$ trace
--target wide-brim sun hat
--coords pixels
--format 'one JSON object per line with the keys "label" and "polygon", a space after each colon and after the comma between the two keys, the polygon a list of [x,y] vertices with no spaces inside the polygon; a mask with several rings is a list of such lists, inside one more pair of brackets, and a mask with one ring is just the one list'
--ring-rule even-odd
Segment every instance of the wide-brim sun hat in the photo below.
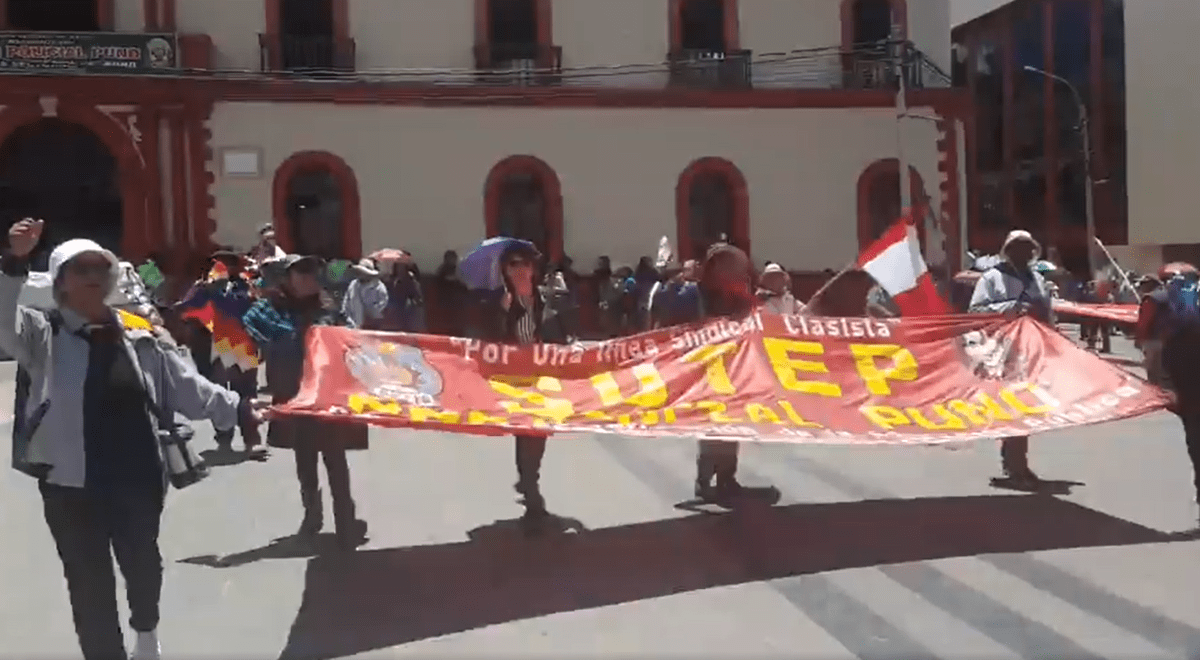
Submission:
{"label": "wide-brim sun hat", "polygon": [[359,277],[376,277],[380,275],[379,271],[375,267],[374,261],[365,257],[355,264],[351,265],[350,269],[352,273]]}
{"label": "wide-brim sun hat", "polygon": [[73,259],[85,254],[98,254],[110,263],[110,273],[114,286],[120,275],[120,261],[114,253],[104,248],[96,242],[89,239],[72,239],[62,243],[52,251],[49,260],[49,274],[52,281],[56,281],[63,267]]}
{"label": "wide-brim sun hat", "polygon": [[1025,230],[1012,230],[1006,237],[1001,249],[1002,255],[1013,243],[1022,242],[1027,242],[1031,244],[1035,250],[1035,254],[1040,254],[1042,249],[1040,243],[1035,239],[1031,233]]}
{"label": "wide-brim sun hat", "polygon": [[308,268],[319,269],[322,263],[321,259],[314,256],[293,254],[289,254],[281,259],[281,264],[284,270],[287,271],[297,268]]}

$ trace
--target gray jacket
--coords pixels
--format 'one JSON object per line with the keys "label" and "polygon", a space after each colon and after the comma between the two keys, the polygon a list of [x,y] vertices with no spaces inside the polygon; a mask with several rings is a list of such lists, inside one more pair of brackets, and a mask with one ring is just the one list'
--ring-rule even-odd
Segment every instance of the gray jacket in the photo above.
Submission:
{"label": "gray jacket", "polygon": [[[85,325],[84,319],[66,309],[61,309],[62,326],[54,333],[46,313],[17,305],[24,278],[0,275],[0,348],[12,356],[29,373],[31,384],[24,415],[30,423],[37,422],[36,427],[13,440],[13,468],[32,476],[45,477],[49,483],[70,487],[84,487],[86,478],[84,442],[83,401],[89,346],[87,340],[76,333]],[[119,318],[125,330],[124,343],[134,364],[143,375],[150,399],[163,410],[180,413],[192,420],[209,419],[217,429],[231,429],[237,424],[239,408],[239,395],[213,384],[199,375],[184,353],[171,343],[157,337],[148,323],[138,318],[121,314]],[[30,418],[42,403],[50,402],[39,422]]]}

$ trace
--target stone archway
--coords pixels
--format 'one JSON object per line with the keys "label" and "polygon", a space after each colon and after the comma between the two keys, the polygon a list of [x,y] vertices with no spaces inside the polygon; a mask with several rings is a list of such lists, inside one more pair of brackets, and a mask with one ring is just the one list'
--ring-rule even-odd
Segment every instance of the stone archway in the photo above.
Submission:
{"label": "stone archway", "polygon": [[[900,162],[893,157],[872,162],[860,175],[857,184],[857,235],[860,251],[870,245],[907,209],[901,209],[900,190]],[[914,205],[928,202],[928,195],[923,178],[915,167],[909,166],[910,198]],[[925,222],[916,222],[919,236],[924,246]]]}
{"label": "stone archway", "polygon": [[10,137],[20,136],[31,131],[30,127],[44,120],[53,120],[45,125],[71,126],[90,134],[111,156],[115,170],[111,197],[120,204],[119,214],[121,227],[118,252],[123,259],[135,261],[145,257],[152,248],[148,239],[146,221],[145,164],[139,151],[125,128],[114,118],[89,105],[70,103],[60,103],[56,98],[44,98],[38,103],[9,107],[0,112],[0,145],[8,144]]}

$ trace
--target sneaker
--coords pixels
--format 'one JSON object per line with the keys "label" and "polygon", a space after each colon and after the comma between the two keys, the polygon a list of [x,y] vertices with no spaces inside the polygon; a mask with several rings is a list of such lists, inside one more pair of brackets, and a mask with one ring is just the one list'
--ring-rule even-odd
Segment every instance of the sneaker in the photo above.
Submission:
{"label": "sneaker", "polygon": [[131,656],[131,660],[161,660],[161,647],[156,631],[148,632],[137,632],[134,650]]}

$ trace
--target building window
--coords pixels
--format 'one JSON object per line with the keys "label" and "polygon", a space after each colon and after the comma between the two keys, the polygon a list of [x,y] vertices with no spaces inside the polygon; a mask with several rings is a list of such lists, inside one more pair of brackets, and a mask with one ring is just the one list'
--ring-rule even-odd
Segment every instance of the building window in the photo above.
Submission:
{"label": "building window", "polygon": [[750,252],[748,191],[744,175],[730,162],[720,158],[704,158],[693,163],[681,174],[677,189],[677,232],[681,258],[701,258],[712,244],[724,241]]}
{"label": "building window", "polygon": [[[91,32],[102,30],[101,0],[6,0],[5,7],[5,28],[9,30],[22,31]],[[111,0],[107,2],[111,10]]]}
{"label": "building window", "polygon": [[300,152],[287,159],[276,171],[273,186],[274,223],[281,245],[290,252],[313,255],[328,259],[357,258],[361,249],[360,204],[356,179],[350,167],[335,155],[324,152]]}
{"label": "building window", "polygon": [[1103,98],[1104,133],[1099,140],[1106,154],[1110,209],[1107,216],[1116,222],[1117,226],[1127,228],[1128,219],[1126,116],[1124,0],[1103,0],[1102,26]]}
{"label": "building window", "polygon": [[888,41],[891,36],[893,21],[893,10],[891,0],[855,0],[853,4],[853,44],[858,45],[874,44]]}
{"label": "building window", "polygon": [[[1054,84],[1055,101],[1060,185],[1058,191],[1059,216],[1066,225],[1084,226],[1086,222],[1085,192],[1087,183],[1083,175],[1083,162],[1082,137],[1079,130],[1079,106],[1070,90],[1063,84]],[[1090,107],[1091,91],[1091,0],[1062,0],[1053,4],[1054,14],[1054,73],[1068,80],[1081,96],[1089,115],[1094,115],[1094,108]]]}
{"label": "building window", "polygon": [[544,162],[532,156],[512,156],[495,165],[487,178],[484,191],[485,223],[488,237],[503,236],[527,240],[535,244],[541,253],[556,261],[561,259],[563,252],[561,187],[556,173]]}
{"label": "building window", "polygon": [[554,74],[561,69],[561,49],[552,45],[552,27],[551,0],[476,0],[476,43],[475,48],[476,68],[485,74],[481,82],[513,84],[553,83],[558,80]]}
{"label": "building window", "polygon": [[267,33],[260,36],[262,67],[265,71],[277,70],[316,73],[338,70],[353,70],[355,63],[354,41],[349,38],[349,0],[265,0],[267,12]]}
{"label": "building window", "polygon": [[[901,203],[899,161],[894,158],[876,160],[860,174],[857,184],[858,227],[857,232],[860,249],[864,249],[877,239],[906,212]],[[910,199],[914,205],[929,199],[923,179],[917,170],[909,166]],[[924,240],[925,223],[923,219],[916,223],[919,236]]]}
{"label": "building window", "polygon": [[1030,75],[1023,70],[1027,66],[1044,70],[1045,28],[1043,5],[1037,3],[1013,6],[1017,14],[1014,23],[1015,71],[1021,74],[1014,77],[1013,110],[1014,184],[1015,216],[1010,224],[1036,231],[1045,230],[1048,164],[1046,157],[1045,140],[1047,79],[1039,75]]}
{"label": "building window", "polygon": [[670,0],[670,48],[668,57],[670,64],[670,83],[676,86],[708,88],[746,88],[751,86],[752,63],[750,51],[739,48],[739,32],[738,3],[734,0]]}
{"label": "building window", "polygon": [[1004,203],[1007,177],[1005,170],[1004,150],[1006,126],[1004,120],[1004,84],[1005,70],[1010,62],[1001,46],[1003,40],[993,33],[982,35],[970,57],[970,66],[974,68],[975,84],[974,97],[977,110],[976,125],[976,162],[979,184],[980,223],[985,226],[1006,227],[1010,224]]}

